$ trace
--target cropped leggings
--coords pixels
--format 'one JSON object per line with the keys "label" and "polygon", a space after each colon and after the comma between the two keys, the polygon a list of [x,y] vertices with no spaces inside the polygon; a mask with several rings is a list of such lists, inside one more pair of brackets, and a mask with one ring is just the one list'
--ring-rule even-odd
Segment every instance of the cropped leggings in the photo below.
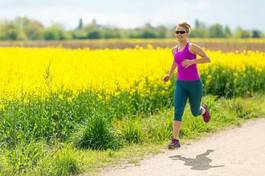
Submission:
{"label": "cropped leggings", "polygon": [[202,114],[201,105],[201,100],[203,93],[203,86],[201,80],[189,81],[176,80],[176,87],[174,93],[174,120],[177,121],[182,121],[182,118],[186,104],[188,98],[189,99],[190,107],[193,116],[198,116]]}

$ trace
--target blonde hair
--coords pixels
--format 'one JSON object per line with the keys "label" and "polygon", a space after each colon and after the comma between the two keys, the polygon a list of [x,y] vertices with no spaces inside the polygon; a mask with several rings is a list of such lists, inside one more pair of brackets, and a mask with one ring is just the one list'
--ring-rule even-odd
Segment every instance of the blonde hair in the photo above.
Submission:
{"label": "blonde hair", "polygon": [[181,27],[185,28],[185,29],[188,34],[191,30],[191,25],[186,22],[181,22],[177,24],[177,28],[178,26]]}

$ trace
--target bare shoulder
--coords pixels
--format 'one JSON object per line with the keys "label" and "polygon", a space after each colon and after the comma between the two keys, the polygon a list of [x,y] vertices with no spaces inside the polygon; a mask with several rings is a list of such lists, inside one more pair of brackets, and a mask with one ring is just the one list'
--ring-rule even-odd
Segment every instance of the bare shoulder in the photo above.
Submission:
{"label": "bare shoulder", "polygon": [[190,43],[189,50],[190,52],[196,55],[199,55],[203,57],[208,57],[205,51],[198,45],[194,43]]}
{"label": "bare shoulder", "polygon": [[193,43],[189,43],[189,48],[190,52],[194,53],[192,54],[196,54],[201,51],[202,51],[202,48],[197,44]]}
{"label": "bare shoulder", "polygon": [[194,50],[201,49],[201,48],[198,44],[194,43],[189,43],[189,49]]}

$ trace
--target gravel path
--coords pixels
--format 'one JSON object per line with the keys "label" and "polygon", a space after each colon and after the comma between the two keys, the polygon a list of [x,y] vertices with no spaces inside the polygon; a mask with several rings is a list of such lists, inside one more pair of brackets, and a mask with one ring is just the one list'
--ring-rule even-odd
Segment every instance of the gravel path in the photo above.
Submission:
{"label": "gravel path", "polygon": [[104,168],[100,174],[106,176],[174,176],[242,176],[265,176],[265,118],[260,118],[255,120],[251,120],[247,122],[240,127],[223,131],[200,139],[201,140],[194,141],[189,145],[183,145],[180,149],[171,151],[163,149],[161,153],[152,157],[143,160],[136,165],[124,165]]}

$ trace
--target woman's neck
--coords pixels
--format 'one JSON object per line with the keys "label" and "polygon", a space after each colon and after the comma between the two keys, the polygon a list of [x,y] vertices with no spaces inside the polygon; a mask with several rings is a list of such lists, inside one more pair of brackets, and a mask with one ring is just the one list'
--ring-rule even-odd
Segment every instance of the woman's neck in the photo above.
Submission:
{"label": "woman's neck", "polygon": [[188,42],[188,40],[182,40],[184,41],[179,41],[179,47],[182,48],[185,46],[186,46],[186,45]]}

